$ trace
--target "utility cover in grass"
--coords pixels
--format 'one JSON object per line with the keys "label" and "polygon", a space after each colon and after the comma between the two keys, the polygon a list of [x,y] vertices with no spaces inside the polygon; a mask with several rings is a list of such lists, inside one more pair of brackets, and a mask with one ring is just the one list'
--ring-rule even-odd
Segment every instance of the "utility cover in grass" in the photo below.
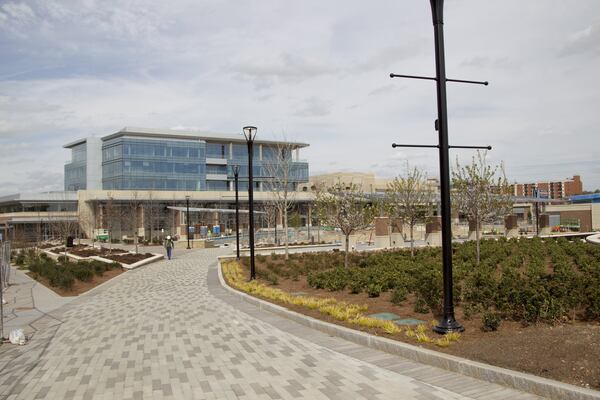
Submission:
{"label": "utility cover in grass", "polygon": [[304,296],[308,294],[304,292],[293,292],[289,294],[292,294],[290,295],[297,296]]}
{"label": "utility cover in grass", "polygon": [[426,321],[415,319],[410,318],[406,319],[397,319],[393,322],[399,325],[417,325],[424,324],[427,322]]}
{"label": "utility cover in grass", "polygon": [[368,317],[384,320],[388,320],[393,321],[398,320],[402,319],[400,318],[402,317],[396,314],[387,312],[383,312],[383,313],[372,314]]}

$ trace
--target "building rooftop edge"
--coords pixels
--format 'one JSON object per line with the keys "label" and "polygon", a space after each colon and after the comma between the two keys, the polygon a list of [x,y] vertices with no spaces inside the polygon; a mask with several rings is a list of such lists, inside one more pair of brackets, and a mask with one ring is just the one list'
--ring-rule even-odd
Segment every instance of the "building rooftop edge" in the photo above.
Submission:
{"label": "building rooftop edge", "polygon": [[62,146],[67,149],[68,149],[76,146],[80,144],[85,143],[87,142],[87,138],[82,138],[68,143]]}
{"label": "building rooftop edge", "polygon": [[[226,140],[236,142],[245,143],[246,141],[242,134],[232,134],[186,130],[161,129],[136,127],[125,127],[120,130],[112,134],[101,137],[102,141],[110,140],[117,137],[126,135],[137,136],[162,137],[184,139],[197,138],[201,140]],[[268,144],[289,143],[299,148],[309,147],[309,143],[303,143],[299,142],[257,139],[254,143],[261,144]],[[81,139],[62,146],[65,148],[70,148],[78,144],[84,143],[87,139]]]}

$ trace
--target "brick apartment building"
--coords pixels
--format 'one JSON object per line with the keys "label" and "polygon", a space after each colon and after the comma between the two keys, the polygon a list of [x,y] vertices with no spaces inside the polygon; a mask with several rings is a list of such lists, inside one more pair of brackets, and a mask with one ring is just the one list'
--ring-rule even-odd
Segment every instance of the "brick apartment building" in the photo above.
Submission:
{"label": "brick apartment building", "polygon": [[515,196],[531,197],[535,197],[536,188],[540,197],[555,199],[566,199],[573,195],[581,194],[583,190],[582,182],[579,175],[575,175],[571,178],[563,181],[543,182],[518,184],[518,183],[513,185],[513,192]]}

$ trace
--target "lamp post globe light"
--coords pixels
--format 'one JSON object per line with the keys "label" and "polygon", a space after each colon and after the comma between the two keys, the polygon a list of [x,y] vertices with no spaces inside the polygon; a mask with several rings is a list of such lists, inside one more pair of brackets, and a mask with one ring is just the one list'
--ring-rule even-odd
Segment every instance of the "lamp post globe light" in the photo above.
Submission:
{"label": "lamp post globe light", "polygon": [[187,232],[187,249],[191,249],[190,244],[190,228],[189,209],[189,202],[190,196],[188,195],[186,195],[186,207],[187,211],[186,212]]}
{"label": "lamp post globe light", "polygon": [[256,277],[255,263],[254,246],[254,216],[253,193],[253,143],[256,136],[257,128],[253,126],[246,126],[242,129],[247,143],[248,151],[248,189],[249,211],[249,235],[250,257],[250,280],[254,280]]}

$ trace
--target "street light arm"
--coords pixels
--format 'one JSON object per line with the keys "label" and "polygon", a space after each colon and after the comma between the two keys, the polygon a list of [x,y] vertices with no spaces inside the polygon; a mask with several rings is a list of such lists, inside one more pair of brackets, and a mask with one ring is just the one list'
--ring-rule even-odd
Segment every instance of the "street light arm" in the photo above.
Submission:
{"label": "street light arm", "polygon": [[[415,148],[439,148],[439,145],[428,145],[406,144],[400,144],[393,143],[392,148],[402,147]],[[491,150],[493,146],[487,145],[489,146],[457,146],[449,145],[448,148],[470,149],[482,149]]]}
{"label": "street light arm", "polygon": [[[430,80],[437,81],[437,77],[431,77],[411,75],[399,74],[390,73],[390,78],[406,78],[413,79]],[[448,82],[465,83],[474,84],[478,84],[486,86],[490,85],[488,81],[478,81],[468,80],[456,79],[446,78],[445,81]]]}

